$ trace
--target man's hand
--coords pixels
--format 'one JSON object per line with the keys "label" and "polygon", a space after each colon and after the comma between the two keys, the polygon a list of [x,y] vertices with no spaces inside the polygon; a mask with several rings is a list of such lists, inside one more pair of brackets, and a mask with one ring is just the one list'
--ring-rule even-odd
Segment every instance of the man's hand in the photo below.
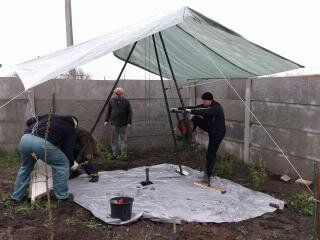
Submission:
{"label": "man's hand", "polygon": [[93,154],[87,154],[86,157],[86,159],[91,160],[93,159]]}
{"label": "man's hand", "polygon": [[132,124],[127,124],[127,126],[128,128],[132,128]]}
{"label": "man's hand", "polygon": [[106,121],[104,122],[104,126],[106,126],[110,123],[107,121]]}
{"label": "man's hand", "polygon": [[77,169],[79,165],[75,160],[74,163],[74,164],[71,168],[72,171],[78,170]]}

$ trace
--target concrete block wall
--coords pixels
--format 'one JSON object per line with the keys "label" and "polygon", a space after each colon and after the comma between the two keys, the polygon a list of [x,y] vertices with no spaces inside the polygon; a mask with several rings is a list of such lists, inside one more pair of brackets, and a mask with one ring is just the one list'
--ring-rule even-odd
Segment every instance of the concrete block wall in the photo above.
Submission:
{"label": "concrete block wall", "polygon": [[[320,96],[318,93],[320,89],[320,77],[292,77],[290,78],[258,79],[252,79],[251,100],[251,110],[287,155],[300,173],[306,178],[312,179],[313,175],[313,161],[320,161]],[[220,102],[224,108],[226,119],[227,131],[225,139],[220,149],[220,153],[228,152],[242,159],[244,155],[243,151],[244,139],[244,104],[240,101],[238,97],[225,81],[220,81],[215,83],[198,86],[191,90],[193,102],[201,103],[201,94],[206,91],[212,91],[216,100]],[[297,175],[278,149],[255,119],[251,115],[250,126],[250,160],[254,161],[265,162],[267,169],[276,174],[287,174],[296,177]],[[245,92],[246,80],[244,79],[230,81],[243,99],[245,99]],[[200,132],[198,138],[203,144],[207,144],[207,137],[205,133]]]}
{"label": "concrete block wall", "polygon": [[[57,114],[77,116],[81,125],[87,129],[91,129],[114,83],[113,81],[89,80],[91,81],[73,80],[51,80],[33,89],[29,94],[34,96],[34,104],[37,115],[40,115],[48,113],[52,104],[52,96],[55,95],[55,110]],[[133,110],[133,128],[128,130],[128,143],[130,147],[141,148],[145,148],[165,146],[173,146],[171,134],[160,81],[122,80],[118,85],[124,87],[126,97],[130,100]],[[27,93],[19,98],[0,111],[0,146],[5,149],[10,150],[17,148],[20,138],[23,133],[25,124],[25,120],[31,116],[30,108]],[[20,81],[14,78],[0,78],[0,103],[4,103],[24,89]],[[111,131],[110,127],[104,127],[103,123],[105,116],[105,112],[93,135],[103,144],[110,144]],[[176,106],[179,102],[173,87],[173,82],[165,81],[165,85],[169,88],[167,91],[170,107]],[[185,101],[189,100],[189,90],[182,90],[182,94]],[[176,117],[172,115],[173,119]]]}
{"label": "concrete block wall", "polygon": [[[287,78],[252,80],[251,99],[251,109],[277,142],[304,177],[311,178],[314,159],[320,161],[320,108],[320,97],[318,93],[320,89],[320,77],[315,77],[303,78]],[[172,142],[160,81],[121,80],[119,85],[124,87],[126,91],[126,97],[130,100],[134,110],[133,128],[129,130],[128,139],[130,147],[145,148],[164,146],[172,146]],[[30,98],[34,97],[37,115],[47,113],[52,103],[52,94],[55,93],[56,105],[56,112],[60,114],[72,114],[78,116],[81,125],[89,129],[91,128],[113,84],[111,81],[52,80],[33,89],[29,94]],[[227,133],[219,152],[228,152],[242,159],[244,155],[244,131],[245,107],[238,97],[225,81],[221,80],[208,84],[182,90],[184,100],[187,105],[192,105],[201,102],[201,94],[206,91],[212,91],[216,100],[220,102],[224,108],[226,117]],[[0,146],[11,151],[17,147],[24,128],[25,120],[30,117],[31,107],[28,100],[28,94],[23,94],[0,111]],[[292,169],[256,121],[251,116],[250,125],[250,159],[265,162],[267,168],[275,173],[295,176]],[[14,78],[0,78],[0,105],[23,90],[21,82]],[[110,141],[110,129],[102,126],[103,120],[99,124],[94,134],[101,143],[106,144]],[[180,105],[174,90],[172,82],[166,81],[167,92],[171,107]],[[231,83],[244,100],[246,83],[245,79],[231,80]],[[206,145],[207,139],[206,133],[199,132],[198,137],[199,141]]]}

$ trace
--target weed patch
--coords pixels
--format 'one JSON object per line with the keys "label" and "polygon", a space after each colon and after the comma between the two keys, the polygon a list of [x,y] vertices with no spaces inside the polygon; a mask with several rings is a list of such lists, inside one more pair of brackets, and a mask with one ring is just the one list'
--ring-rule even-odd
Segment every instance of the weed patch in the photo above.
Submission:
{"label": "weed patch", "polygon": [[313,214],[314,206],[313,202],[309,200],[310,195],[309,194],[305,192],[300,192],[302,193],[298,193],[295,195],[294,196],[290,202],[291,207],[300,215],[305,216],[312,216]]}

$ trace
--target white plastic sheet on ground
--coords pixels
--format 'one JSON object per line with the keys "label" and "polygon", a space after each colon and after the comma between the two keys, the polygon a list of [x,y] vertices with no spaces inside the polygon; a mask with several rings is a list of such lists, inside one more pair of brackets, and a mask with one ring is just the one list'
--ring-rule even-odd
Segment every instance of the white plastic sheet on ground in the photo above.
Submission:
{"label": "white plastic sheet on ground", "polygon": [[143,187],[140,182],[145,180],[145,167],[134,168],[127,171],[109,171],[100,173],[100,181],[97,183],[90,183],[87,178],[78,178],[70,181],[70,190],[74,195],[74,201],[90,211],[98,218],[108,223],[115,223],[115,219],[110,218],[110,205],[109,201],[112,197],[121,196],[129,196],[134,198],[133,211],[134,218],[143,213],[143,218],[161,222],[172,222],[174,217],[177,222],[185,221],[188,222],[213,222],[217,223],[226,222],[236,222],[260,216],[266,213],[275,211],[275,208],[269,206],[270,203],[278,204],[283,210],[284,202],[266,194],[251,190],[229,180],[214,177],[213,184],[223,187],[227,192],[223,194],[205,189],[193,184],[204,174],[188,167],[182,167],[189,172],[190,176],[181,176],[175,172],[177,166],[169,164],[163,164],[150,167],[150,179],[154,184]]}

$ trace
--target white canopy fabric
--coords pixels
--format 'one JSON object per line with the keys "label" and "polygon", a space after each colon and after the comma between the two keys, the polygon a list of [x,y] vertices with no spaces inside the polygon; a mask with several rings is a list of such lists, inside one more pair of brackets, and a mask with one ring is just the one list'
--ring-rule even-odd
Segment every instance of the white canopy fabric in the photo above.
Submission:
{"label": "white canopy fabric", "polygon": [[288,77],[293,77],[310,76],[320,76],[320,68],[315,68],[307,67],[305,68],[301,68],[288,71],[272,74],[260,76],[257,78],[271,78]]}
{"label": "white canopy fabric", "polygon": [[[13,66],[14,71],[18,74],[26,90],[42,83],[68,71],[114,51],[115,55],[121,59],[126,59],[133,43],[138,41],[137,46],[129,62],[154,73],[158,74],[155,57],[154,50],[150,52],[146,47],[150,40],[151,35],[162,31],[177,79],[224,78],[239,78],[269,74],[301,67],[300,65],[271,52],[245,39],[238,34],[214,21],[187,7],[181,7],[176,9],[161,13],[117,30],[82,43],[78,44],[30,61]],[[157,35],[157,42],[164,69],[164,77],[171,78],[171,74],[164,60],[163,50],[160,45],[159,36]],[[144,63],[148,61],[148,65]]]}

